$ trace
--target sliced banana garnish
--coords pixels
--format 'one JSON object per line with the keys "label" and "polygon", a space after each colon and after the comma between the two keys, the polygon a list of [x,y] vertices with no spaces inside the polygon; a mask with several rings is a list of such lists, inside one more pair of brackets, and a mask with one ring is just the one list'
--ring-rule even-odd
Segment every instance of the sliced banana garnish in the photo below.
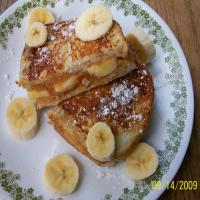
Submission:
{"label": "sliced banana garnish", "polygon": [[113,58],[108,58],[97,63],[93,64],[89,67],[87,69],[88,73],[92,75],[94,75],[98,77],[103,77],[108,75],[114,71],[116,69],[117,65],[117,58],[115,57],[111,57]]}
{"label": "sliced banana garnish", "polygon": [[46,90],[30,90],[32,91],[28,92],[28,95],[30,99],[34,100],[38,98],[44,97],[48,97],[49,95],[48,91]]}
{"label": "sliced banana garnish", "polygon": [[55,84],[54,87],[55,91],[59,93],[62,92],[68,91],[74,88],[78,82],[78,78],[77,80],[76,76],[73,76],[71,77],[65,81],[64,81],[60,83]]}
{"label": "sliced banana garnish", "polygon": [[28,140],[32,138],[36,135],[38,127],[38,118],[36,109],[34,105],[31,100],[24,98],[20,97],[13,100],[9,105],[7,109],[7,122],[13,136],[18,139],[21,140]]}
{"label": "sliced banana garnish", "polygon": [[30,47],[39,47],[43,45],[44,45],[47,40],[47,30],[44,24],[43,24],[39,22],[33,22],[29,27],[25,35],[25,43]]}
{"label": "sliced banana garnish", "polygon": [[107,33],[111,27],[113,23],[112,15],[109,9],[103,5],[100,4],[100,5],[93,6],[88,8],[78,17],[75,27],[75,31],[76,35],[80,40],[85,41],[90,41],[95,40],[101,37]]}
{"label": "sliced banana garnish", "polygon": [[146,64],[150,62],[155,56],[156,55],[156,51],[155,47],[153,43],[145,32],[138,28],[134,28],[126,37],[126,38],[128,42],[136,53],[142,63]]}
{"label": "sliced banana garnish", "polygon": [[49,24],[55,22],[55,19],[52,13],[49,9],[40,7],[37,7],[33,9],[28,13],[27,20],[29,25],[34,22],[40,22],[44,24]]}
{"label": "sliced banana garnish", "polygon": [[43,175],[43,179],[44,185],[51,191],[49,192],[55,193],[60,195],[64,195],[72,193],[75,189],[78,183],[79,177],[79,171],[78,167],[76,163],[72,157],[66,154],[62,154],[64,155],[58,155],[50,159],[46,164],[44,168]]}
{"label": "sliced banana garnish", "polygon": [[154,149],[154,148],[149,145],[145,143],[139,143],[133,151],[127,158],[125,164],[125,172],[127,177],[135,181],[144,179],[152,175],[156,170],[159,164],[158,155]]}
{"label": "sliced banana garnish", "polygon": [[98,122],[94,124],[89,131],[86,142],[87,149],[91,156],[97,160],[102,161],[110,161],[114,153],[115,147],[115,139],[110,127],[105,123],[103,122]]}

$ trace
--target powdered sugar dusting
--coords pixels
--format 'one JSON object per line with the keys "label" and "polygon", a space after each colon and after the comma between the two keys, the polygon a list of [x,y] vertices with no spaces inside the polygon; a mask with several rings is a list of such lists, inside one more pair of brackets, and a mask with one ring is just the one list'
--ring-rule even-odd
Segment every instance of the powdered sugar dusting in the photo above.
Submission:
{"label": "powdered sugar dusting", "polygon": [[53,35],[50,35],[48,36],[49,40],[53,41],[57,38]]}
{"label": "powdered sugar dusting", "polygon": [[125,110],[124,111],[123,115],[127,115],[126,118],[126,120],[142,120],[142,116],[140,115],[134,114],[130,116],[129,116],[127,112],[125,112],[126,109],[134,98],[134,96],[138,94],[139,90],[137,86],[133,85],[129,85],[127,80],[124,80],[124,81],[114,84],[110,91],[111,99],[110,98],[102,97],[100,100],[100,107],[97,113],[98,116],[101,117],[105,117],[109,115],[111,115],[113,119],[116,119],[120,108],[122,108]]}
{"label": "powdered sugar dusting", "polygon": [[61,32],[64,38],[65,37],[71,37],[72,36],[72,32],[71,31],[63,30]]}
{"label": "powdered sugar dusting", "polygon": [[102,103],[102,107],[101,105],[99,115],[101,116],[105,116],[110,114],[113,115],[115,114],[115,110],[117,109],[118,105],[116,100],[110,101],[112,102],[106,102],[108,101],[104,98],[103,98],[99,101]]}
{"label": "powdered sugar dusting", "polygon": [[40,53],[40,54],[45,53],[47,52],[48,48],[49,47],[42,47]]}
{"label": "powdered sugar dusting", "polygon": [[127,120],[131,120],[140,121],[144,118],[143,117],[141,114],[133,114],[129,116],[128,115]]}
{"label": "powdered sugar dusting", "polygon": [[44,55],[40,55],[42,56],[37,60],[39,64],[40,63],[45,62],[43,61],[47,59],[47,54],[42,54]]}
{"label": "powdered sugar dusting", "polygon": [[143,75],[147,76],[147,70],[146,69],[142,71],[143,73]]}
{"label": "powdered sugar dusting", "polygon": [[105,116],[106,115],[110,114],[112,108],[111,108],[107,105],[103,105],[101,115]]}
{"label": "powdered sugar dusting", "polygon": [[37,60],[38,63],[42,63],[43,62],[48,58],[47,54],[49,49],[47,48],[49,47],[43,47],[38,49],[39,51],[40,56]]}
{"label": "powdered sugar dusting", "polygon": [[57,23],[55,23],[52,28],[54,31],[58,31],[62,25],[63,24]]}
{"label": "powdered sugar dusting", "polygon": [[117,102],[116,101],[112,101],[111,103],[111,107],[115,109],[117,108]]}
{"label": "powdered sugar dusting", "polygon": [[67,30],[62,30],[61,32],[64,37],[68,36],[69,34]]}
{"label": "powdered sugar dusting", "polygon": [[71,30],[75,29],[75,23],[71,23],[68,27],[69,30]]}
{"label": "powdered sugar dusting", "polygon": [[117,98],[115,99],[121,103],[121,105],[125,105],[129,104],[132,99],[134,95],[138,93],[138,87],[137,87],[133,85],[130,87],[128,87],[127,81],[124,80],[121,85],[120,83],[118,86],[118,84],[111,88],[112,96],[112,97]]}

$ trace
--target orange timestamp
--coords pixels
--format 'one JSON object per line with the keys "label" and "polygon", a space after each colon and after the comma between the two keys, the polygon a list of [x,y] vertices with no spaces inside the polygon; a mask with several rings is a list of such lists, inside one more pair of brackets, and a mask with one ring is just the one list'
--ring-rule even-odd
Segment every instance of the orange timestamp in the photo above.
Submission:
{"label": "orange timestamp", "polygon": [[179,180],[175,181],[170,181],[172,182],[167,181],[163,182],[159,181],[151,181],[152,190],[159,190],[163,189],[163,188],[165,185],[168,190],[197,190],[198,188],[198,182],[196,181],[188,181]]}

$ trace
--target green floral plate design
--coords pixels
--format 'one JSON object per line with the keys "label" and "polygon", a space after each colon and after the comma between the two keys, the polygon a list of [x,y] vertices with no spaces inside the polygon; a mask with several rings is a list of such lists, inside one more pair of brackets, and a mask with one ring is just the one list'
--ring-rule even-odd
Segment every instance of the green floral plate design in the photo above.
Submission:
{"label": "green floral plate design", "polygon": [[[189,111],[191,116],[193,116],[193,111],[192,109],[188,111],[187,107],[188,105],[188,90],[186,86],[185,76],[182,65],[180,63],[179,56],[176,49],[173,45],[173,43],[160,24],[146,9],[143,9],[143,2],[135,3],[140,1],[122,0],[103,0],[102,3],[104,3],[110,7],[114,7],[118,10],[123,12],[125,16],[135,16],[135,25],[148,31],[148,33],[153,39],[154,44],[158,47],[161,48],[164,56],[164,61],[169,71],[165,74],[165,78],[172,89],[171,94],[172,100],[169,104],[174,116],[166,121],[167,138],[164,142],[164,146],[158,150],[159,158],[159,167],[154,175],[142,181],[136,183],[133,188],[127,187],[123,189],[122,193],[118,198],[118,200],[141,200],[148,196],[148,194],[152,192],[152,187],[151,182],[156,181],[163,180],[164,175],[169,171],[172,162],[176,157],[179,151],[187,121]],[[60,0],[30,0],[20,6],[10,15],[5,17],[3,21],[0,24],[0,46],[6,50],[8,45],[9,37],[14,31],[16,27],[20,29],[22,26],[22,20],[32,8],[40,6],[44,7],[49,6],[54,8],[59,1]],[[16,174],[7,168],[5,162],[0,162],[0,184],[2,189],[9,194],[10,198],[16,200],[40,200],[44,199],[44,195],[36,196],[33,188],[25,188],[19,185],[21,178],[20,174]],[[98,198],[100,199],[108,200],[113,199],[111,193],[108,193],[103,196]],[[64,5],[67,7],[75,1],[72,0],[63,0]],[[88,4],[95,3],[96,1],[89,0]],[[190,96],[193,102],[193,95],[192,91]],[[189,141],[190,132],[189,133],[188,140]],[[62,198],[57,199],[61,200]]]}

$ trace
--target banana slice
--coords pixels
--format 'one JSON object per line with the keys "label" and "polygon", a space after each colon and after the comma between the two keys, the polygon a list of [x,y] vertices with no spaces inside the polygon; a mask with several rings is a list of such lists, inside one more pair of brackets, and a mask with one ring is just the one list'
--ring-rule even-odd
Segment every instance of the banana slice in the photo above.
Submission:
{"label": "banana slice", "polygon": [[55,19],[52,13],[49,9],[40,7],[37,7],[33,9],[28,13],[27,20],[29,25],[34,22],[40,22],[44,24],[49,24],[55,22]]}
{"label": "banana slice", "polygon": [[153,43],[150,39],[147,34],[140,29],[138,28],[134,28],[126,37],[127,41],[131,46],[136,53],[142,63],[146,64],[150,62],[155,56],[156,55],[156,51],[155,47]]}
{"label": "banana slice", "polygon": [[36,134],[38,127],[38,118],[36,109],[34,105],[31,100],[25,98],[19,97],[21,98],[17,98],[10,103],[7,109],[7,122],[13,136],[16,138],[20,140],[28,140],[34,137]]}
{"label": "banana slice", "polygon": [[44,168],[43,177],[43,181],[46,187],[52,192],[61,195],[69,194],[73,192],[75,189],[78,183],[79,177],[79,171],[78,167],[73,158],[68,155],[64,154],[62,155],[58,155],[50,159],[47,163]]}
{"label": "banana slice", "polygon": [[110,161],[114,153],[115,147],[115,140],[112,132],[110,128],[106,123],[102,122],[98,122],[94,124],[89,131],[86,142],[87,149],[91,156],[97,160],[102,161]]}
{"label": "banana slice", "polygon": [[94,6],[87,8],[78,18],[75,27],[75,31],[76,35],[80,40],[85,41],[90,41],[95,40],[101,37],[107,33],[113,24],[112,15],[109,9],[103,5],[101,4],[99,5]]}
{"label": "banana slice", "polygon": [[93,66],[88,67],[87,70],[89,74],[94,75],[98,77],[103,77],[108,75],[114,71],[116,69],[117,65],[117,58],[115,57],[111,57],[113,58],[108,58],[92,65]]}
{"label": "banana slice", "polygon": [[127,157],[125,164],[125,172],[127,177],[135,181],[144,179],[150,176],[155,172],[157,168],[159,163],[158,159],[158,155],[154,149],[149,145],[145,143],[139,143],[132,153]]}
{"label": "banana slice", "polygon": [[64,82],[55,84],[54,87],[55,91],[59,93],[60,92],[64,92],[70,90],[74,88],[78,82],[78,79],[74,76],[71,77],[65,81]]}
{"label": "banana slice", "polygon": [[47,31],[46,26],[39,22],[33,22],[29,27],[25,35],[25,40],[26,44],[30,47],[39,47],[43,45],[44,45],[47,40]]}
{"label": "banana slice", "polygon": [[30,90],[32,91],[28,92],[28,97],[33,100],[38,99],[36,98],[48,97],[49,95],[48,91],[46,90],[36,90],[38,91],[34,90]]}

